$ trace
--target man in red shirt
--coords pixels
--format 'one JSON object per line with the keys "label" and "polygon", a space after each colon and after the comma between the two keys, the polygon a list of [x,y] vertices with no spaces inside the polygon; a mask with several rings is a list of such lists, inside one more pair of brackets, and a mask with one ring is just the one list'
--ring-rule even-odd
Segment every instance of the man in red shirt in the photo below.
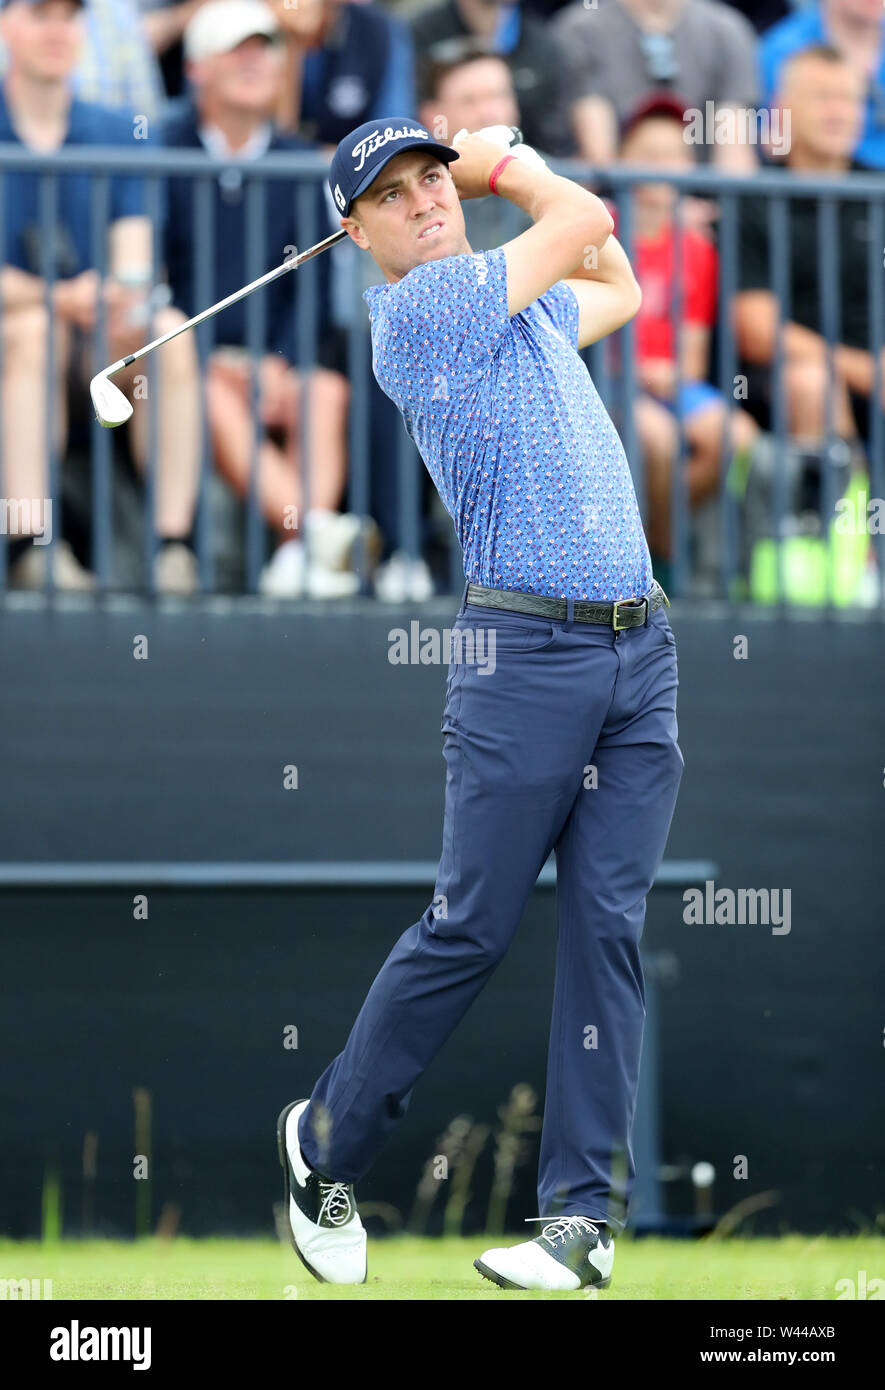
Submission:
{"label": "man in red shirt", "polygon": [[[685,485],[690,506],[694,507],[717,491],[723,459],[723,435],[729,403],[708,381],[711,330],[717,313],[718,256],[711,238],[697,226],[699,205],[692,199],[683,221],[681,244],[681,359],[677,364],[676,301],[677,236],[674,220],[675,189],[665,183],[636,185],[633,199],[634,225],[633,265],[644,298],[635,323],[637,371],[641,391],[635,409],[638,436],[644,457],[649,512],[646,530],[651,551],[657,562],[670,558],[670,506],[672,471],[679,452],[678,413],[681,417],[686,443]],[[678,173],[694,167],[693,147],[686,142],[682,103],[672,96],[657,94],[637,108],[625,123],[620,157],[624,163]],[[730,435],[731,454],[748,450],[759,431],[750,415],[734,411]]]}

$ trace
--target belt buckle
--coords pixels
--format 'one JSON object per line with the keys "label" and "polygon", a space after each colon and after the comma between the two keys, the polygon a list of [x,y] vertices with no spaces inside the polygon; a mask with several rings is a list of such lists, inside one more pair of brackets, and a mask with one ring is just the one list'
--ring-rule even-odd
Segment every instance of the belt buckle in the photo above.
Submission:
{"label": "belt buckle", "polygon": [[[626,624],[619,624],[618,619],[618,610],[620,606],[626,606],[637,602],[637,596],[633,596],[631,599],[614,601],[613,605],[612,624],[614,631],[626,631],[630,625]],[[647,596],[638,601],[645,603],[646,607],[645,618],[644,620],[647,624],[649,613]]]}

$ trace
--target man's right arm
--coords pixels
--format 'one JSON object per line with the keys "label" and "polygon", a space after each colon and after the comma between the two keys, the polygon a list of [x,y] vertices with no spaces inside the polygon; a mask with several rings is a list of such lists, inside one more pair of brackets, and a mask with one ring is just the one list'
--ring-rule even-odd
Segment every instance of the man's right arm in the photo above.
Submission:
{"label": "man's right arm", "polygon": [[515,159],[502,173],[497,186],[501,194],[531,216],[534,225],[504,246],[508,277],[508,312],[512,315],[525,308],[560,280],[567,278],[583,263],[593,248],[598,257],[614,228],[613,219],[602,201],[594,194],[568,179],[554,174],[548,169],[538,169]]}
{"label": "man's right arm", "polygon": [[[572,181],[551,172],[548,168],[534,166],[515,158],[500,173],[497,188],[500,194],[529,214],[534,225],[504,246],[508,287],[508,314],[514,315],[532,303],[560,280],[568,277],[594,247],[598,256],[613,230],[614,221],[599,197]],[[471,135],[458,142],[459,158],[450,165],[452,177],[462,197],[479,197],[488,192],[488,179],[502,152],[480,137]]]}

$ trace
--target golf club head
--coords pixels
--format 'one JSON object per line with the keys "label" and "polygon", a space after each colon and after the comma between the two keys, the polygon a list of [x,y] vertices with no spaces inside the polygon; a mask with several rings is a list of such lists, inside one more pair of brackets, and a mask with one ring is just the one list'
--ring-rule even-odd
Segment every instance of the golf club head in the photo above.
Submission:
{"label": "golf club head", "polygon": [[97,419],[103,427],[114,428],[126,422],[133,415],[133,406],[121,391],[109,379],[106,372],[95,375],[90,384],[90,394]]}

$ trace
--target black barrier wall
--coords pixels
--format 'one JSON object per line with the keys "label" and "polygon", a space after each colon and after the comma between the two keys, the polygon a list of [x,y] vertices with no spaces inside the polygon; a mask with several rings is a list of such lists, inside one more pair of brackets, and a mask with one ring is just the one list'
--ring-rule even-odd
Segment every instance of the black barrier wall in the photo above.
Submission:
{"label": "black barrier wall", "polygon": [[[789,932],[754,924],[686,924],[680,895],[657,894],[650,904],[644,947],[670,959],[659,993],[662,1156],[675,1169],[705,1159],[717,1168],[714,1203],[720,1214],[753,1195],[764,1201],[753,1229],[852,1230],[882,1209],[881,986],[883,967],[881,880],[885,746],[881,702],[885,664],[882,626],[674,614],[680,661],[680,740],[687,764],[667,858],[714,860],[717,888],[790,890]],[[304,1093],[341,1044],[386,950],[428,903],[420,890],[149,892],[147,920],[135,918],[131,892],[0,889],[2,942],[0,1230],[18,1236],[38,1233],[46,1171],[60,1172],[64,1230],[135,1231],[133,1086],[151,1093],[151,1230],[164,1213],[188,1234],[269,1229],[279,1186],[272,1130],[280,1104]],[[389,664],[388,633],[417,614],[356,607],[348,613],[158,612],[136,606],[119,612],[8,612],[0,620],[0,700],[6,737],[0,808],[3,871],[14,879],[17,862],[435,860],[444,792],[440,726],[445,669]],[[457,1113],[491,1125],[515,1083],[532,1084],[542,1102],[553,961],[552,896],[536,893],[510,956],[419,1085],[397,1136],[358,1192],[361,1201],[385,1204],[407,1217],[423,1164]],[[519,1175],[507,1219],[514,1230],[535,1213],[533,1152]],[[85,1132],[98,1135],[96,1178],[84,1208],[82,1152]],[[490,1176],[480,1163],[467,1224],[483,1224]],[[676,1180],[665,1196],[674,1216],[691,1211],[687,1182]],[[420,609],[423,626],[451,624],[455,604]],[[298,1049],[283,1048],[285,1026],[298,1027]],[[285,767],[297,767],[298,789],[284,789]],[[147,660],[134,660],[133,642],[147,638]],[[746,637],[746,659],[734,659],[738,637]],[[744,1155],[747,1179],[732,1176]]]}

